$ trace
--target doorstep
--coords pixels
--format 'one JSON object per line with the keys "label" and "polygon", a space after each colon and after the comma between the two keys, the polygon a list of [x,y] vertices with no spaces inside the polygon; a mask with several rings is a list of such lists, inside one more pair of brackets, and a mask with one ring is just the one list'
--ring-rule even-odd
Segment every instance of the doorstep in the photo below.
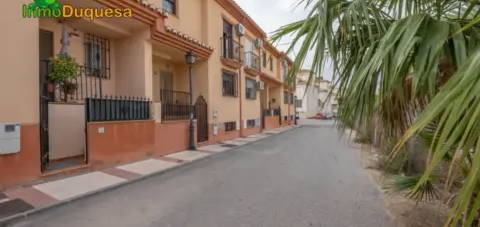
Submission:
{"label": "doorstep", "polygon": [[206,146],[200,147],[195,151],[188,150],[164,156],[152,157],[148,159],[88,173],[79,175],[66,175],[62,176],[57,179],[32,185],[8,189],[0,193],[0,226],[25,218],[35,213],[80,199],[85,197],[116,188],[155,175],[159,174],[196,161],[207,158],[213,155],[231,150],[260,140],[298,127],[299,126],[289,126],[266,131],[261,133]]}

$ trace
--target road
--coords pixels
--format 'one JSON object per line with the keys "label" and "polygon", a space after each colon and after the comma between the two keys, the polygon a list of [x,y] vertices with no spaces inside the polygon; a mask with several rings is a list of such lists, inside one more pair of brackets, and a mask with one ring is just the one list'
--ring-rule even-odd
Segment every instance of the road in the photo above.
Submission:
{"label": "road", "polygon": [[361,167],[358,154],[344,139],[340,139],[333,125],[316,121],[307,121],[302,127],[198,162],[184,166],[162,175],[152,177],[139,182],[55,208],[31,217],[15,226],[81,227],[88,226],[116,226],[189,227],[293,227],[314,226],[339,227],[362,226],[368,227],[393,226],[386,212],[378,190]]}

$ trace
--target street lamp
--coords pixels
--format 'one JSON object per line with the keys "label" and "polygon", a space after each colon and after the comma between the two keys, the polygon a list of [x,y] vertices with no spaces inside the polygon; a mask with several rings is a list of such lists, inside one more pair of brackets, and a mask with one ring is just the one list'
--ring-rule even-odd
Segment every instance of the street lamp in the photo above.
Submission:
{"label": "street lamp", "polygon": [[189,116],[190,114],[189,123],[189,150],[196,150],[196,148],[194,140],[194,114],[193,109],[194,111],[193,104],[193,97],[192,76],[192,68],[193,64],[195,64],[197,58],[193,53],[189,52],[185,55],[185,58],[186,62],[189,66],[189,90],[190,94],[189,101],[190,111]]}

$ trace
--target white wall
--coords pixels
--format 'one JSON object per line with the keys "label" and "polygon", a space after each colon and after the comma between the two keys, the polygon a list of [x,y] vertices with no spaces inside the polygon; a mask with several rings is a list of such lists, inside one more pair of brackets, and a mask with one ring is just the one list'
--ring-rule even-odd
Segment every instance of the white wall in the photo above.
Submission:
{"label": "white wall", "polygon": [[300,118],[307,118],[312,117],[319,113],[318,99],[319,95],[319,90],[318,86],[312,85],[308,86],[308,87],[304,84],[298,84],[297,82],[296,93],[297,99],[301,99],[302,101],[302,106],[301,108],[297,108],[298,113],[299,111]]}
{"label": "white wall", "polygon": [[49,156],[50,160],[56,160],[69,157],[73,157],[85,154],[85,109],[84,105],[70,104],[49,104]]}

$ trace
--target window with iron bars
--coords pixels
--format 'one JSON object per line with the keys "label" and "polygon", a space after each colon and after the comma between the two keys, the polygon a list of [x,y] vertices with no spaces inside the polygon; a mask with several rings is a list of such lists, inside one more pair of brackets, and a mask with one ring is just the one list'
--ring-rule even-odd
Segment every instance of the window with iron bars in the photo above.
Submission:
{"label": "window with iron bars", "polygon": [[302,108],[303,101],[298,99],[296,101],[296,106],[295,104],[296,108]]}
{"label": "window with iron bars", "polygon": [[235,96],[237,95],[236,90],[236,75],[229,73],[224,72],[222,78],[223,95],[226,96]]}
{"label": "window with iron bars", "polygon": [[87,76],[100,77],[98,78],[110,79],[110,66],[111,62],[110,55],[110,41],[106,39],[95,36],[91,34],[85,34],[84,40],[85,56],[85,73]]}
{"label": "window with iron bars", "polygon": [[234,122],[226,122],[224,123],[225,131],[227,132],[231,131],[235,131],[236,129],[236,122],[232,121]]}
{"label": "window with iron bars", "polygon": [[284,91],[284,104],[289,104],[290,102],[289,97],[290,97],[288,92]]}

